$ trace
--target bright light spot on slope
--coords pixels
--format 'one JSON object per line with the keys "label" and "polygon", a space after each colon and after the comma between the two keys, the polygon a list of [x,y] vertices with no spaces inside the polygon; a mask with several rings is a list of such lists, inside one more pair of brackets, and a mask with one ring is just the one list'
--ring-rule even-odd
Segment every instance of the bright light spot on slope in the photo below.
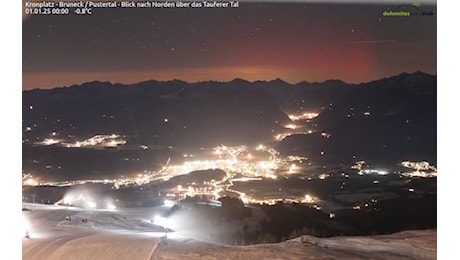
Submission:
{"label": "bright light spot on slope", "polygon": [[293,124],[289,124],[284,126],[285,128],[294,130],[298,128],[298,126]]}
{"label": "bright light spot on slope", "polygon": [[291,164],[291,166],[289,168],[289,173],[294,173],[296,171],[297,167],[297,165],[295,164]]}
{"label": "bright light spot on slope", "polygon": [[388,171],[373,169],[366,169],[364,170],[360,170],[358,173],[359,175],[370,174],[387,175],[389,173]]}
{"label": "bright light spot on slope", "polygon": [[38,185],[38,181],[35,179],[31,177],[28,178],[24,180],[23,181],[23,185],[26,186],[34,186]]}
{"label": "bright light spot on slope", "polygon": [[154,224],[161,226],[165,228],[168,228],[169,227],[169,223],[168,218],[161,216],[158,215],[154,217]]}
{"label": "bright light spot on slope", "polygon": [[35,144],[47,146],[57,144],[61,142],[61,140],[52,139],[48,138],[46,138],[41,142]]}
{"label": "bright light spot on slope", "polygon": [[174,201],[169,199],[165,199],[163,203],[164,206],[168,207],[172,207],[177,203]]}
{"label": "bright light spot on slope", "polygon": [[310,120],[315,118],[319,116],[319,113],[311,112],[303,112],[305,113],[294,115],[296,114],[291,114],[287,116],[293,121],[306,120]]}

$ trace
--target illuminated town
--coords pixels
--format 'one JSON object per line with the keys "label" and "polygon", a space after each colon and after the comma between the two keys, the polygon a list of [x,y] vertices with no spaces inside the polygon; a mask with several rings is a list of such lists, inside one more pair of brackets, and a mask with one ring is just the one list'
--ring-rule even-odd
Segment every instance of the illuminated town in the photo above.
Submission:
{"label": "illuminated town", "polygon": [[[247,191],[234,189],[234,184],[240,182],[256,182],[270,179],[275,180],[279,178],[304,178],[306,169],[312,164],[307,157],[290,155],[282,158],[278,151],[265,145],[260,144],[254,147],[250,147],[243,145],[234,147],[222,145],[213,148],[202,149],[196,154],[184,154],[184,158],[192,158],[180,164],[174,164],[169,157],[165,165],[158,171],[135,174],[131,177],[126,176],[114,179],[88,180],[78,180],[62,182],[47,182],[36,179],[30,174],[23,174],[23,186],[71,186],[88,183],[110,185],[117,190],[123,187],[143,186],[160,181],[165,182],[175,177],[189,174],[198,171],[219,169],[226,172],[222,179],[212,179],[198,183],[193,181],[164,191],[168,200],[179,201],[188,197],[202,196],[215,200],[223,196],[232,194],[240,199],[245,203],[274,205],[278,202],[315,204],[315,208],[322,209],[317,204],[321,203],[321,198],[308,194],[295,196],[284,194],[277,196],[268,197],[264,195],[247,196]],[[407,168],[414,169],[414,172],[402,172],[400,176],[428,178],[437,177],[436,168],[425,161],[419,162],[404,161],[400,164]],[[81,142],[74,146],[64,146],[69,148],[74,147],[91,146],[112,144],[115,139],[118,144],[124,144],[116,134],[108,136],[97,136]],[[357,161],[351,168],[358,175],[370,175],[374,174],[383,176],[391,173],[386,170],[370,168],[366,161]],[[321,173],[308,176],[308,180],[316,179],[321,180],[331,177],[331,173]],[[344,173],[340,176],[350,177]],[[374,185],[380,181],[373,181]],[[352,208],[359,209],[359,205]]]}
{"label": "illuminated town", "polygon": [[[65,142],[61,139],[46,138],[42,141],[34,144],[47,146],[52,145],[60,145],[68,148],[91,147],[93,148],[98,147],[106,147],[104,148],[113,147],[117,147],[118,145],[122,145],[127,142],[121,138],[120,135],[112,134],[110,135],[97,135],[82,141],[77,141],[74,143],[69,143]],[[52,135],[57,135],[54,131]]]}
{"label": "illuminated town", "polygon": [[415,170],[416,171],[401,173],[405,176],[414,177],[424,177],[426,178],[437,177],[437,171],[436,167],[432,166],[428,162],[424,161],[419,162],[403,161],[405,162],[401,162],[401,165],[407,168]]}
{"label": "illuminated town", "polygon": [[[45,186],[68,187],[90,183],[95,184],[109,185],[114,189],[120,189],[126,187],[145,187],[152,183],[165,182],[179,176],[185,176],[193,172],[211,170],[222,170],[225,174],[221,177],[199,182],[191,181],[162,191],[168,201],[178,202],[189,197],[194,197],[198,196],[216,200],[224,196],[236,196],[246,204],[262,204],[273,205],[279,202],[310,204],[316,209],[321,210],[322,199],[308,192],[291,194],[282,192],[278,195],[272,193],[248,192],[248,190],[242,189],[235,183],[252,183],[263,182],[267,180],[290,179],[324,180],[333,176],[333,172],[318,171],[310,173],[313,162],[304,156],[293,155],[281,156],[279,152],[268,145],[259,144],[252,147],[244,145],[234,146],[221,145],[213,148],[201,148],[194,152],[182,154],[185,161],[174,163],[175,160],[170,158],[163,164],[159,170],[127,174],[114,178],[73,180],[57,182],[47,181],[42,178],[36,178],[30,173],[23,173],[23,186]],[[361,160],[350,166],[352,172],[339,174],[347,178],[351,175],[377,175],[384,176],[390,173],[410,178],[412,177],[429,178],[437,176],[437,170],[426,161],[418,162],[404,161],[399,164],[405,168],[415,170],[411,172],[372,168],[366,161]],[[103,148],[122,148],[127,142],[126,138],[116,134],[100,134],[81,141],[70,142],[63,139],[45,138],[40,142],[35,143],[35,145],[49,146],[56,145],[69,149],[82,148],[98,149]],[[274,136],[275,142],[281,142],[286,138],[292,135],[309,135],[317,133],[310,125],[311,120],[318,117],[320,113],[310,112],[303,112],[299,114],[289,114],[287,118],[299,124],[291,123],[284,125],[285,131]],[[324,131],[319,135],[324,138],[330,138],[331,134]],[[149,145],[141,145],[140,150],[149,150]],[[343,182],[339,189],[344,190],[346,182]],[[351,207],[356,210],[362,207],[358,205]],[[380,180],[373,180],[372,184],[378,184]],[[63,204],[64,198],[62,198],[57,204]],[[52,132],[51,136],[57,136],[57,132]],[[323,156],[325,152],[321,151],[319,155]],[[371,113],[365,112],[366,117]],[[166,124],[168,119],[163,119]],[[32,131],[28,127],[26,131]],[[73,200],[67,198],[67,202]]]}

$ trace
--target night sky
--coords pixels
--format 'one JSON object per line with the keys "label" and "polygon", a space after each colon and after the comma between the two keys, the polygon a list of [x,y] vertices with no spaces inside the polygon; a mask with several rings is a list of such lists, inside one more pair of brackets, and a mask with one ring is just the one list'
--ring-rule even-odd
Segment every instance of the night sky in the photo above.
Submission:
{"label": "night sky", "polygon": [[[291,83],[321,81],[329,79],[339,79],[349,82],[364,82],[406,72],[421,71],[436,75],[436,6],[424,4],[419,8],[434,12],[433,16],[414,15],[407,17],[385,17],[381,14],[387,10],[398,11],[398,4],[340,4],[240,2],[239,8],[172,8],[168,9],[140,8],[93,9],[93,14],[89,16],[66,15],[60,16],[54,15],[30,16],[23,19],[23,89],[61,87],[95,80],[128,83],[133,83],[152,79],[161,80],[179,79],[190,82],[211,80],[226,81],[238,78],[250,80],[269,80],[280,78]],[[414,12],[413,8],[407,6],[401,8]]]}

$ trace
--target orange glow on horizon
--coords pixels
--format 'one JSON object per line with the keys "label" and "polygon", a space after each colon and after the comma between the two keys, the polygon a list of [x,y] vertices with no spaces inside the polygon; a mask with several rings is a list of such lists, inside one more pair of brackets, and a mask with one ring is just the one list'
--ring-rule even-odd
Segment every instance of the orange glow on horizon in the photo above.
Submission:
{"label": "orange glow on horizon", "polygon": [[294,69],[285,67],[269,66],[251,66],[247,67],[217,67],[195,68],[164,69],[144,71],[125,71],[103,72],[64,72],[42,73],[23,73],[23,90],[28,90],[36,88],[45,89],[68,86],[94,81],[107,81],[114,83],[131,84],[151,80],[155,80],[164,81],[176,79],[185,81],[190,83],[204,81],[219,81],[226,82],[238,78],[244,79],[250,81],[264,80],[268,81],[280,78],[285,81],[294,84],[304,81],[311,82],[321,82],[330,79],[340,79],[350,83],[359,82],[364,82],[368,80],[372,80],[375,78],[364,78],[360,79],[352,78],[327,77],[326,75],[322,75],[318,78],[313,77],[302,68],[298,68]]}

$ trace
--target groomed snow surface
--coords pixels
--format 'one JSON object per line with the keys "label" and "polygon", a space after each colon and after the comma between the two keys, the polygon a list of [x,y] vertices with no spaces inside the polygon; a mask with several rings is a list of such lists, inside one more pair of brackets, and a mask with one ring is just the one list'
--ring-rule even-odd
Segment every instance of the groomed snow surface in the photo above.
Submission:
{"label": "groomed snow surface", "polygon": [[[249,246],[224,246],[196,240],[181,235],[179,231],[168,233],[166,240],[164,229],[151,223],[154,215],[162,210],[152,208],[118,209],[114,211],[88,210],[69,207],[32,204],[23,204],[23,208],[29,209],[23,212],[30,238],[22,238],[22,259],[143,259],[437,259],[437,230],[413,231],[407,231],[394,234],[368,237],[348,237],[318,238],[310,236],[304,236],[278,244],[265,244]],[[71,218],[66,220],[67,216]]]}

